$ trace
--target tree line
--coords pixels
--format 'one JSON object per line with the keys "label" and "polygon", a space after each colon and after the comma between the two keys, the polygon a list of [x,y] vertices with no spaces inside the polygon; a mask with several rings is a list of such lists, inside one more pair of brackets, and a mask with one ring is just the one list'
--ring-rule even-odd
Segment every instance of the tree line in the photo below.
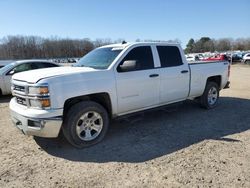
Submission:
{"label": "tree line", "polygon": [[65,39],[54,37],[49,38],[45,38],[34,36],[8,36],[0,39],[0,59],[21,59],[44,58],[61,58],[78,57],[82,57],[90,51],[97,47],[113,43],[110,39],[96,39],[94,42],[87,38],[83,39]]}
{"label": "tree line", "polygon": [[[48,38],[44,38],[36,36],[22,36],[11,36],[3,37],[0,41],[0,59],[18,59],[47,58],[59,58],[82,57],[90,51],[97,47],[113,43],[119,43],[123,41],[123,39],[120,39],[113,41],[110,39],[97,39],[93,41],[87,38],[81,39],[73,39],[53,37]],[[188,53],[211,52],[217,51],[219,52],[233,50],[250,50],[250,38],[244,39],[238,39],[234,40],[229,38],[215,40],[208,37],[203,37],[198,40],[190,39],[186,47],[185,52]],[[178,39],[166,41],[169,42],[180,42]],[[138,39],[137,38],[136,42],[143,41]],[[143,40],[145,41],[155,41],[153,40]]]}
{"label": "tree line", "polygon": [[228,38],[218,39],[217,40],[209,38],[210,37],[203,37],[198,40],[195,41],[193,38],[191,38],[186,46],[185,53],[198,53],[209,52],[213,52],[217,51],[217,52],[236,51],[236,50],[245,51],[250,50],[250,38],[240,38],[235,40],[233,39]]}

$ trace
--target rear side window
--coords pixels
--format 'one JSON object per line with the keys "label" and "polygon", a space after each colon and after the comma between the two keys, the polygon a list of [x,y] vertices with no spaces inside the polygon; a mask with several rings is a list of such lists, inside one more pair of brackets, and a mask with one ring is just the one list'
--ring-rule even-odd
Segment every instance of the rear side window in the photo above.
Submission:
{"label": "rear side window", "polygon": [[44,67],[50,68],[51,67],[60,67],[58,65],[50,63],[44,63]]}
{"label": "rear side window", "polygon": [[175,46],[157,46],[157,50],[160,58],[161,63],[161,67],[168,67],[179,66],[183,64],[181,56],[179,49]]}
{"label": "rear side window", "polygon": [[57,65],[50,63],[36,62],[32,63],[32,65],[33,69],[48,68],[53,67],[57,67]]}
{"label": "rear side window", "polygon": [[[136,61],[136,69],[134,71],[142,70],[153,69],[154,67],[154,63],[153,58],[152,51],[150,46],[144,46],[140,47],[136,47],[129,52],[125,57],[120,64],[121,65],[122,65],[124,61]],[[119,69],[119,65],[118,68],[118,72],[122,72]]]}

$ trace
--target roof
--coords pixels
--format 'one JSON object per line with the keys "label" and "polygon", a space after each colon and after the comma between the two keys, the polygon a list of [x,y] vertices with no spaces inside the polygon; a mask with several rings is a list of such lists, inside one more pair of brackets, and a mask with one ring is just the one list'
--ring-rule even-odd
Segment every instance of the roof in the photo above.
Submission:
{"label": "roof", "polygon": [[18,60],[14,62],[18,64],[25,63],[39,62],[52,63],[54,62],[51,61],[40,59],[31,59],[27,60]]}
{"label": "roof", "polygon": [[99,48],[115,48],[124,49],[129,46],[138,45],[153,45],[151,44],[160,45],[179,45],[179,43],[165,42],[127,42],[129,43],[121,44],[123,43],[114,44],[106,45]]}
{"label": "roof", "polygon": [[13,60],[0,60],[0,65],[3,66],[4,66],[13,62]]}

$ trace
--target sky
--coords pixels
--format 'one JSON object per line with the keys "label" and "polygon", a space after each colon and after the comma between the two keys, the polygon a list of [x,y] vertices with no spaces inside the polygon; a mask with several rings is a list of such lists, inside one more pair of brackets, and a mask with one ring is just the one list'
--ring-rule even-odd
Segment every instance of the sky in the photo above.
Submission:
{"label": "sky", "polygon": [[250,0],[122,0],[26,0],[0,0],[0,38],[10,35],[31,35],[45,37],[56,36],[62,38],[70,38],[74,39],[87,38],[94,40],[98,38],[123,39],[127,41],[135,41],[136,39],[147,40],[170,40],[179,39],[184,47],[190,38],[198,39],[204,36],[216,39],[223,38],[245,38],[250,37]]}

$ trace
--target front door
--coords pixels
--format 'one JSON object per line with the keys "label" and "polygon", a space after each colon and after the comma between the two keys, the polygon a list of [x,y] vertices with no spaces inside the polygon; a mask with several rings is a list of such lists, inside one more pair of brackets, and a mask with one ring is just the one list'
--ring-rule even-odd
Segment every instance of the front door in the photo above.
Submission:
{"label": "front door", "polygon": [[[124,114],[128,112],[134,111],[152,106],[159,104],[159,70],[154,68],[154,63],[151,46],[139,46],[141,47],[136,47],[129,51],[120,63],[117,68],[116,73],[116,79],[118,107],[118,114]],[[124,64],[125,61],[136,62],[136,65],[134,69],[127,70],[123,70],[119,67]]]}

